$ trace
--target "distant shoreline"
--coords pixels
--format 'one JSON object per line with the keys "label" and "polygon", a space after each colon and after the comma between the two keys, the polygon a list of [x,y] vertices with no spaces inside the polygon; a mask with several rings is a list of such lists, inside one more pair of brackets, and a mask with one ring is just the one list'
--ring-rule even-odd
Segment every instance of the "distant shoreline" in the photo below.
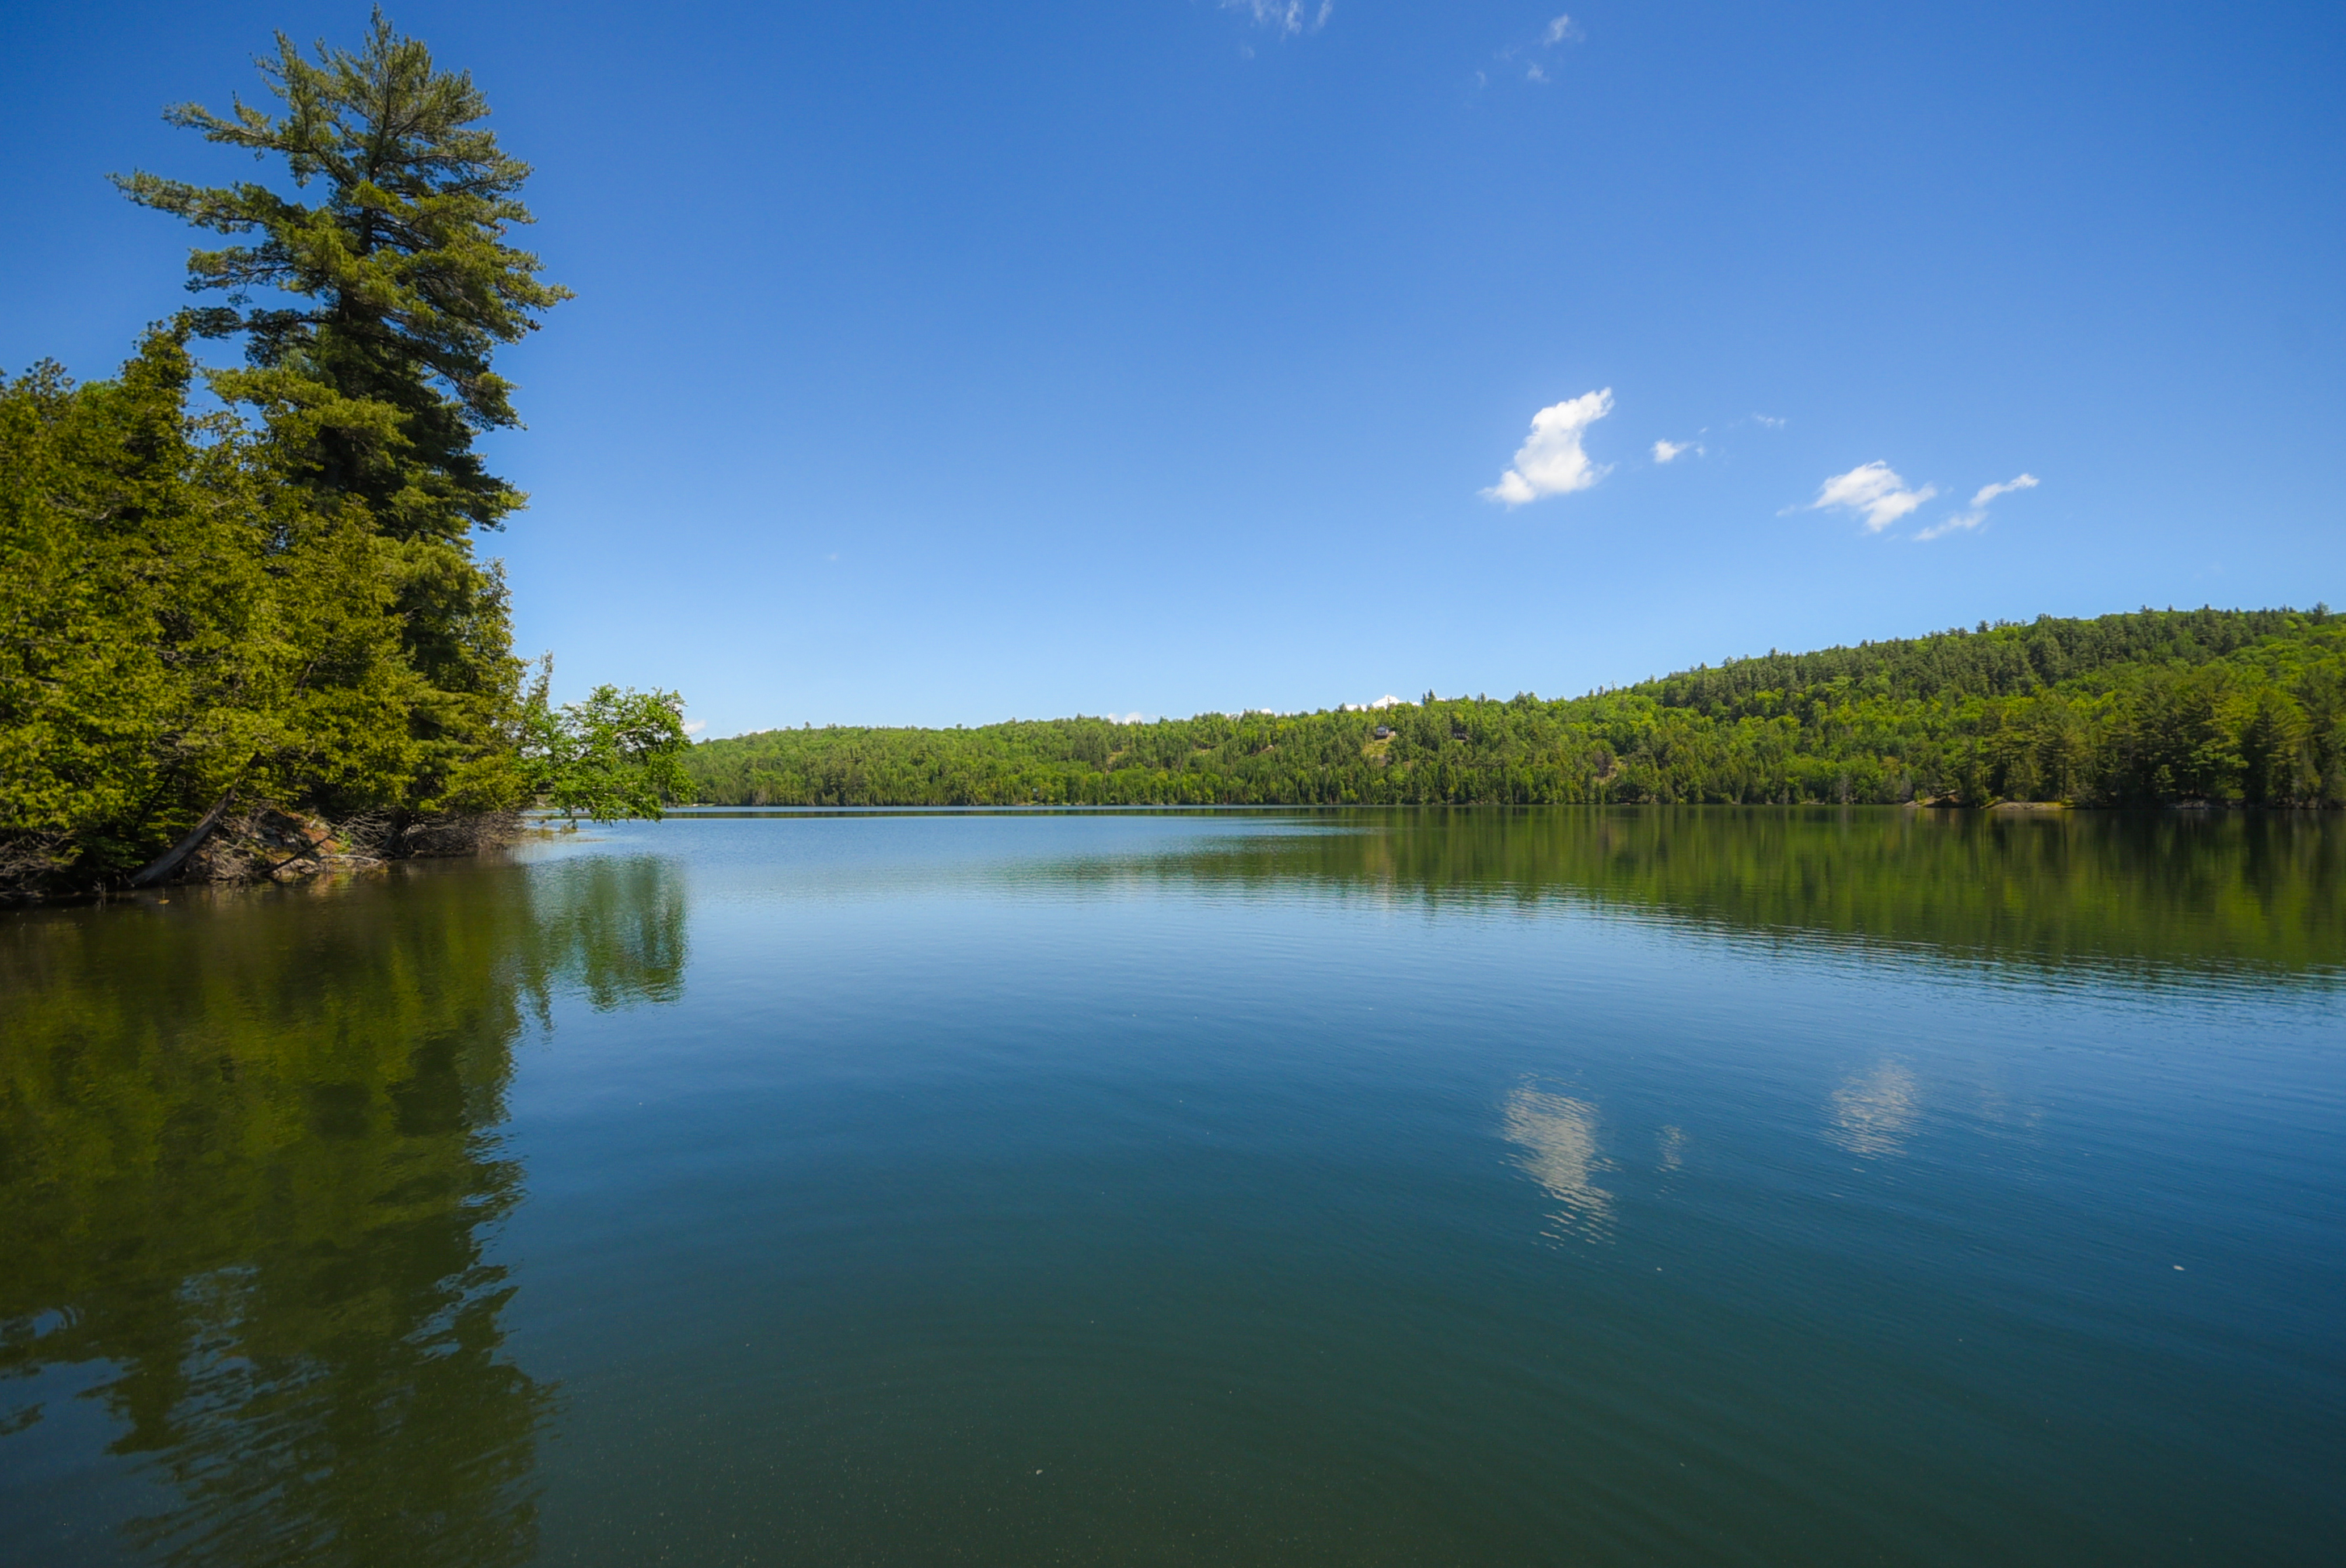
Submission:
{"label": "distant shoreline", "polygon": [[770,730],[695,744],[683,763],[701,805],[745,808],[1127,808],[1679,804],[2018,807],[2346,807],[2346,620],[2315,609],[2144,611],[2078,621],[2047,617],[1803,654],[1771,653],[1568,699],[1425,697],[1373,709],[1348,705],[1305,713],[1210,713],[1140,724],[1083,717],[953,728],[831,727]]}

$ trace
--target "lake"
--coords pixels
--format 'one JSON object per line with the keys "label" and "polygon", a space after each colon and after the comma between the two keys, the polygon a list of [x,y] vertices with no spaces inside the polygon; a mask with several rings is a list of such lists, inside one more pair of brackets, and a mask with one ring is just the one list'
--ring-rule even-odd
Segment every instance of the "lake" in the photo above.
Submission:
{"label": "lake", "polygon": [[201,891],[0,917],[0,1560],[12,1563],[2331,1563],[2346,1528],[2346,821],[2336,816],[1711,809],[688,815],[546,839],[494,862],[418,864],[329,887]]}

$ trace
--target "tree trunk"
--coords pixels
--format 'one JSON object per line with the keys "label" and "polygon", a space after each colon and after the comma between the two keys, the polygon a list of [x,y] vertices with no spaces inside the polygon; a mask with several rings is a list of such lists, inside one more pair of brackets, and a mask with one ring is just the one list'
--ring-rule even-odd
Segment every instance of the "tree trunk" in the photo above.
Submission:
{"label": "tree trunk", "polygon": [[152,885],[170,875],[203,841],[215,829],[233,799],[234,791],[232,788],[222,796],[192,830],[166,853],[135,873],[128,881],[133,888]]}

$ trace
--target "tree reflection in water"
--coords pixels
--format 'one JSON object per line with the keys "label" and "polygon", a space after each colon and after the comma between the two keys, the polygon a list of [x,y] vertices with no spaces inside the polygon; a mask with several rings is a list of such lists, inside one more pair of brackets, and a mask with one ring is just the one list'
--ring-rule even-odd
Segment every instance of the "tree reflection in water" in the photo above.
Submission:
{"label": "tree reflection in water", "polygon": [[[135,1544],[164,1561],[194,1563],[358,1563],[495,1564],[522,1561],[535,1549],[534,1455],[555,1391],[503,1356],[500,1315],[515,1286],[488,1251],[497,1225],[522,1198],[522,1171],[499,1135],[516,1038],[557,993],[575,988],[601,1009],[677,997],[686,960],[685,897],[678,873],[661,860],[595,858],[537,867],[452,867],[335,889],[177,896],[172,903],[21,914],[0,927],[0,992],[8,1001],[0,1082],[0,1379],[81,1364],[118,1431],[110,1452],[144,1458],[177,1492],[176,1506],[126,1526]],[[0,1393],[0,1444],[43,1441],[41,1406]]]}
{"label": "tree reflection in water", "polygon": [[1299,885],[1440,908],[1572,902],[1721,935],[1885,954],[1897,950],[2045,974],[2082,967],[2157,976],[2234,974],[2334,982],[2346,944],[2346,823],[2324,812],[2071,812],[2013,815],[1897,809],[1693,807],[1364,809],[1307,817],[1318,830],[1229,835],[1144,860],[1067,863],[1059,874],[1081,881],[1178,881],[1279,891]]}

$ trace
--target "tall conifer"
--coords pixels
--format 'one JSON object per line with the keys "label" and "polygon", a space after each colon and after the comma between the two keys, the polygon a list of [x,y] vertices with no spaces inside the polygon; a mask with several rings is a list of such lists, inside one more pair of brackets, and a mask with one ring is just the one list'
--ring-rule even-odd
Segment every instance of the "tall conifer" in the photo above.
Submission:
{"label": "tall conifer", "polygon": [[165,111],[169,121],[280,166],[284,180],[207,188],[141,171],[117,180],[128,198],[240,242],[190,253],[189,288],[225,293],[228,304],[189,312],[201,334],[244,339],[247,365],[209,374],[216,393],[264,417],[286,475],[330,512],[362,511],[381,540],[410,659],[433,695],[414,706],[418,809],[477,809],[511,804],[519,666],[512,656],[503,575],[474,555],[473,531],[496,527],[527,498],[482,463],[475,436],[517,423],[509,383],[491,367],[495,349],[520,341],[568,290],[541,280],[538,257],[507,242],[512,229],[532,220],[518,194],[530,168],[498,148],[484,97],[466,73],[438,70],[423,42],[400,36],[378,10],[358,51],[318,46],[311,59],[281,33],[260,67],[281,113],[236,101],[226,117],[189,103]]}

